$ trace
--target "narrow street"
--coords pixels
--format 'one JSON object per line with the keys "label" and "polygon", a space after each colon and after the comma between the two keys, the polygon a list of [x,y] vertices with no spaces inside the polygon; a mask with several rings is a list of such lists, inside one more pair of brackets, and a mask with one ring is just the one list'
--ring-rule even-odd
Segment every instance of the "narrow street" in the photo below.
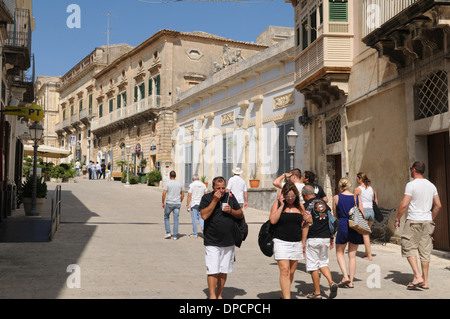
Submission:
{"label": "narrow street", "polygon": [[[62,183],[62,214],[60,226],[52,242],[0,242],[0,298],[92,299],[97,298],[207,299],[203,240],[188,237],[193,229],[183,201],[180,217],[180,238],[176,241],[164,238],[163,212],[161,206],[161,189],[149,187],[141,184],[128,187],[121,183],[77,178],[75,183]],[[407,291],[406,286],[412,279],[412,274],[406,260],[401,257],[400,246],[375,244],[373,248],[374,261],[363,260],[364,248],[360,247],[358,252],[355,289],[339,289],[337,299],[370,298],[405,299],[437,299],[450,297],[449,286],[450,260],[446,254],[432,256],[429,290]],[[279,271],[274,259],[266,257],[261,253],[257,244],[257,237],[260,226],[268,217],[269,212],[248,208],[245,213],[250,235],[237,252],[234,272],[229,275],[224,292],[224,299],[278,299],[280,294],[278,279]],[[310,275],[305,272],[304,262],[300,262],[292,287],[292,298],[303,299],[313,288]],[[341,277],[334,250],[330,254],[330,267],[334,281],[339,281]],[[47,218],[50,213],[50,200],[56,185],[50,183],[46,210],[41,219]],[[322,295],[327,296],[329,291],[326,279],[322,278]],[[9,220],[23,219],[21,210],[17,210]]]}

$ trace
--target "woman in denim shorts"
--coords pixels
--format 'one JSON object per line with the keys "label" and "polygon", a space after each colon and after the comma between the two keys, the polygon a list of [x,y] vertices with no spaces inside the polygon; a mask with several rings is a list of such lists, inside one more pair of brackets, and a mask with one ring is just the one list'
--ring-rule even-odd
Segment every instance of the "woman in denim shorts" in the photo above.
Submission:
{"label": "woman in denim shorts", "polygon": [[[356,181],[359,186],[355,188],[354,193],[355,194],[360,196],[363,204],[364,214],[365,218],[368,224],[370,228],[375,220],[373,206],[373,200],[378,204],[376,193],[374,189],[370,186],[371,182],[370,180],[364,172],[359,172],[356,177]],[[365,258],[371,260],[372,260],[372,257],[370,241],[370,235],[363,235],[364,242],[365,248]]]}

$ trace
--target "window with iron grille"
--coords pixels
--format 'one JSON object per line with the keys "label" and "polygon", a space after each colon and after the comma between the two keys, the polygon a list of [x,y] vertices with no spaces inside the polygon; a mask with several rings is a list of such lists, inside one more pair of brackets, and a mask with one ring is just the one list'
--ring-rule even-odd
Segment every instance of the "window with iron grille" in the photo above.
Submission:
{"label": "window with iron grille", "polygon": [[327,145],[342,141],[341,140],[341,117],[340,115],[336,115],[326,122],[326,135],[327,133],[326,139],[326,143]]}
{"label": "window with iron grille", "polygon": [[447,73],[444,71],[437,71],[428,76],[420,85],[416,87],[416,102],[415,119],[417,120],[448,112],[448,90]]}

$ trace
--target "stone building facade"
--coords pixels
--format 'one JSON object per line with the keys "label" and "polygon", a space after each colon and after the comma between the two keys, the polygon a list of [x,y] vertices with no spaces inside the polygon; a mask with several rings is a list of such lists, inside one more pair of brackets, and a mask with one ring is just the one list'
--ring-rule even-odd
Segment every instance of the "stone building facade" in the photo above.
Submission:
{"label": "stone building facade", "polygon": [[[224,50],[239,51],[241,57],[249,57],[266,48],[266,46],[235,41],[201,32],[181,32],[170,30],[161,30],[125,54],[117,58],[107,67],[93,77],[94,102],[96,106],[96,112],[91,127],[93,138],[93,156],[97,159],[105,159],[113,164],[113,174],[119,173],[121,169],[116,163],[122,161],[129,161],[133,166],[132,170],[135,174],[144,158],[147,164],[139,171],[146,172],[157,169],[162,172],[164,179],[168,178],[169,171],[175,168],[172,156],[172,132],[175,122],[174,113],[171,107],[176,98],[184,91],[212,77],[215,69],[221,68],[230,61],[222,59]],[[129,154],[125,151],[128,145],[131,150]]]}
{"label": "stone building facade", "polygon": [[294,8],[297,32],[295,88],[305,95],[306,103],[302,122],[306,129],[305,135],[309,141],[304,147],[305,161],[316,167],[329,195],[335,194],[335,184],[341,176],[348,176],[356,185],[355,176],[360,171],[364,171],[369,177],[378,194],[380,205],[393,211],[388,224],[390,236],[394,236],[393,221],[406,184],[410,179],[408,167],[416,160],[425,161],[427,168],[426,177],[436,184],[443,204],[434,236],[436,248],[450,250],[450,215],[448,206],[450,169],[449,164],[448,70],[449,8],[441,1],[422,0],[414,1],[393,0],[389,1],[367,0],[360,1],[305,0],[301,1],[290,1]]}
{"label": "stone building facade", "polygon": [[[60,78],[55,76],[38,76],[36,79],[36,94],[35,103],[40,106],[41,106],[45,113],[45,117],[42,121],[42,125],[44,129],[42,140],[43,145],[54,147],[58,147],[58,136],[56,133],[55,126],[59,121],[59,97],[58,86]],[[48,159],[44,158],[44,161],[50,161],[53,159]]]}
{"label": "stone building facade", "polygon": [[[232,170],[238,167],[242,169],[242,176],[250,188],[249,179],[260,179],[259,190],[271,193],[272,183],[277,176],[290,170],[290,158],[285,136],[292,126],[298,134],[296,149],[303,149],[303,130],[298,121],[304,103],[303,96],[293,88],[293,82],[295,66],[294,59],[294,44],[293,29],[288,30],[271,27],[262,33],[259,38],[268,40],[277,37],[281,30],[291,36],[281,42],[267,41],[271,46],[265,50],[251,57],[224,68],[202,83],[181,94],[172,108],[176,111],[176,130],[173,135],[174,154],[176,171],[181,173],[180,179],[186,187],[191,183],[193,174],[205,177],[209,183],[215,176],[223,176],[226,180],[233,175]],[[252,206],[264,209],[272,204],[260,197]],[[303,153],[297,152],[293,166],[303,168]]]}
{"label": "stone building facade", "polygon": [[92,143],[91,130],[91,122],[96,112],[96,103],[94,103],[94,75],[102,70],[108,65],[108,61],[117,57],[132,49],[132,47],[126,44],[119,44],[117,45],[103,46],[99,47],[94,50],[80,62],[62,76],[58,82],[58,88],[57,93],[59,94],[58,111],[59,111],[57,123],[55,125],[55,131],[58,136],[58,147],[66,150],[70,150],[72,154],[67,158],[60,161],[69,162],[78,159],[84,163],[86,163],[93,159],[90,151]]}

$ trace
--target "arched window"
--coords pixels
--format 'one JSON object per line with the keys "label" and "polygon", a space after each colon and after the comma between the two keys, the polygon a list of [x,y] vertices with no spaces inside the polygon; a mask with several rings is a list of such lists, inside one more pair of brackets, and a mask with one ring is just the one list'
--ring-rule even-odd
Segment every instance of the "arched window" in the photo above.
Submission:
{"label": "arched window", "polygon": [[120,147],[121,151],[121,160],[124,161],[126,160],[126,152],[125,145],[123,142]]}

